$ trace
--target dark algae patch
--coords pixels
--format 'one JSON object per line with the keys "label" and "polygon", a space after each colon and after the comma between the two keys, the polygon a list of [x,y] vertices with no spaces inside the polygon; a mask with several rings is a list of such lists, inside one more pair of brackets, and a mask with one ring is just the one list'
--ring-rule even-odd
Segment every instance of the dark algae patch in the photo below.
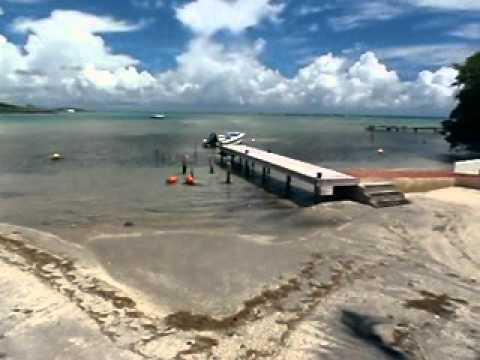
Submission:
{"label": "dark algae patch", "polygon": [[412,308],[425,311],[438,316],[445,318],[449,318],[455,315],[456,308],[458,304],[465,305],[469,304],[465,300],[453,298],[445,294],[438,295],[424,290],[419,292],[423,297],[422,299],[407,300],[404,305],[407,308]]}
{"label": "dark algae patch", "polygon": [[190,330],[203,331],[219,331],[226,330],[256,319],[255,308],[266,306],[268,302],[272,307],[276,307],[275,304],[279,301],[289,296],[291,292],[302,290],[298,279],[292,278],[288,282],[273,290],[268,289],[263,291],[260,295],[254,297],[244,302],[243,308],[237,313],[221,319],[216,319],[207,315],[194,314],[184,311],[175,313],[168,315],[165,319],[167,326],[174,327],[178,329],[186,331]]}
{"label": "dark algae patch", "polygon": [[[289,337],[301,321],[307,317],[324,298],[334,291],[365,276],[376,264],[358,267],[352,260],[340,255],[330,258],[332,265],[324,263],[320,254],[314,254],[299,268],[297,273],[290,277],[282,277],[281,283],[274,287],[264,288],[261,292],[245,301],[239,311],[224,317],[216,318],[207,314],[195,314],[187,310],[173,313],[162,319],[148,316],[138,309],[136,302],[121,291],[89,273],[72,260],[46,251],[17,238],[0,237],[0,258],[31,273],[68,298],[98,324],[101,332],[113,342],[145,358],[154,358],[156,347],[163,338],[180,331],[190,332],[191,340],[186,343],[187,348],[179,348],[175,359],[187,358],[200,354],[212,357],[223,337],[229,337],[237,331],[242,332],[243,328],[274,315],[276,324],[283,325],[277,338],[271,340],[276,346],[268,349],[240,347],[239,359],[262,358],[271,358],[279,353]],[[200,334],[207,331],[213,334]]]}

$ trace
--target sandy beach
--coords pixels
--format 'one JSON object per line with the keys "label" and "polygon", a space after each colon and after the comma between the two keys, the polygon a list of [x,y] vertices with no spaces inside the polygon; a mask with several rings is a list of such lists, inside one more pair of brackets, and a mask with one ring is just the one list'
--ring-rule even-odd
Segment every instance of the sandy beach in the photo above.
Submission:
{"label": "sandy beach", "polygon": [[[181,299],[185,294],[171,290],[162,295],[150,292],[147,284],[121,273],[118,266],[109,267],[83,246],[69,242],[51,234],[5,224],[0,225],[0,271],[5,275],[0,278],[1,297],[0,357],[7,359],[134,359],[152,358],[173,359],[346,359],[410,358],[415,359],[477,359],[479,355],[480,293],[480,248],[477,239],[480,228],[480,191],[457,187],[452,187],[425,193],[409,194],[410,205],[379,210],[351,202],[327,203],[300,210],[303,221],[311,221],[312,229],[304,238],[275,242],[268,238],[251,237],[252,246],[241,247],[232,252],[219,249],[217,259],[196,269],[212,280],[189,286],[190,300]],[[172,264],[161,269],[163,278],[188,285]],[[226,271],[229,276],[222,285],[231,284],[230,291],[217,292],[210,282]],[[207,251],[198,254],[197,261],[209,255],[211,244],[205,244]],[[123,234],[124,241],[138,241],[139,236]],[[247,280],[249,292],[237,290]],[[260,256],[252,256],[260,248],[264,249]],[[280,263],[271,269],[268,264]],[[175,254],[175,245],[169,249]]]}

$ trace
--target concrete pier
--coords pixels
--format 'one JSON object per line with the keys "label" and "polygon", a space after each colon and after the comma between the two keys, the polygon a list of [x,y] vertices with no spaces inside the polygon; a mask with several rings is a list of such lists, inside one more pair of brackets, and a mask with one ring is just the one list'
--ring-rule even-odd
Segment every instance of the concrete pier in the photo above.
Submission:
{"label": "concrete pier", "polygon": [[346,187],[357,186],[360,180],[354,177],[331,169],[325,168],[309,163],[256,148],[244,145],[223,145],[220,150],[222,160],[226,155],[232,158],[238,158],[240,164],[245,163],[247,170],[246,175],[250,176],[250,168],[247,164],[252,161],[262,167],[262,184],[266,183],[271,168],[286,175],[286,180],[285,191],[287,194],[291,191],[292,179],[295,178],[314,185],[314,193],[316,198],[320,200],[321,196],[333,195],[334,187]]}

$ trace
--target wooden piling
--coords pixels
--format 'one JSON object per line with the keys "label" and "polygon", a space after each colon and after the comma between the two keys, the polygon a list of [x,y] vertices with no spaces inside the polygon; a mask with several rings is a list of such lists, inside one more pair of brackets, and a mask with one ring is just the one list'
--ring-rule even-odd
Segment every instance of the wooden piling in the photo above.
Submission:
{"label": "wooden piling", "polygon": [[226,173],[226,184],[231,184],[231,178],[232,166],[232,162],[228,162],[227,164]]}
{"label": "wooden piling", "polygon": [[214,167],[212,155],[211,157],[210,155],[208,159],[209,163],[210,174],[214,174]]}
{"label": "wooden piling", "polygon": [[291,191],[291,183],[292,179],[291,175],[287,175],[286,180],[286,184],[285,191],[286,195],[289,195]]}
{"label": "wooden piling", "polygon": [[317,180],[315,181],[314,188],[314,192],[315,200],[318,201],[321,199],[321,186],[320,184],[322,176],[322,173],[317,173]]}
{"label": "wooden piling", "polygon": [[188,156],[188,155],[183,155],[182,158],[182,174],[185,175],[187,174]]}

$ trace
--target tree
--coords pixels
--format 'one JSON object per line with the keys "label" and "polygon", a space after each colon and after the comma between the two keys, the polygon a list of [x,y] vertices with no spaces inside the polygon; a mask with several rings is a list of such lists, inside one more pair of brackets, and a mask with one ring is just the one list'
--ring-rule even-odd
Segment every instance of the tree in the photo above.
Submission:
{"label": "tree", "polygon": [[459,71],[456,81],[453,85],[459,87],[459,91],[456,97],[458,100],[458,104],[451,114],[450,119],[443,122],[443,126],[446,137],[452,148],[463,148],[475,152],[480,151],[480,51],[474,55],[468,58],[464,64],[457,64],[453,66]]}

